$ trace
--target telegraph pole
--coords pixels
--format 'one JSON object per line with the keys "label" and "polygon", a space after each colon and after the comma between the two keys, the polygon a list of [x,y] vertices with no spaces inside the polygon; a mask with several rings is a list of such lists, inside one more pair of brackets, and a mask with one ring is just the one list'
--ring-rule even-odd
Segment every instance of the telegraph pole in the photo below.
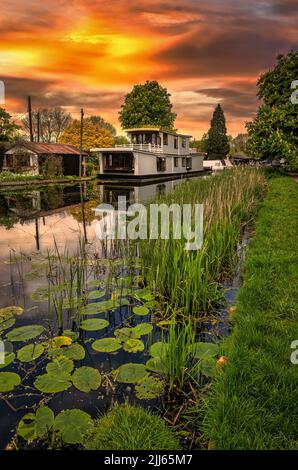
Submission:
{"label": "telegraph pole", "polygon": [[40,142],[40,111],[38,111],[37,114],[37,142]]}
{"label": "telegraph pole", "polygon": [[[82,173],[82,169],[83,151],[83,126],[84,112],[83,108],[81,108],[81,112],[80,129],[80,152],[79,171],[79,176],[81,179]],[[85,177],[85,164],[84,166],[83,174]]]}
{"label": "telegraph pole", "polygon": [[30,141],[33,142],[34,140],[33,132],[32,117],[32,111],[31,96],[28,96],[28,111],[29,123]]}

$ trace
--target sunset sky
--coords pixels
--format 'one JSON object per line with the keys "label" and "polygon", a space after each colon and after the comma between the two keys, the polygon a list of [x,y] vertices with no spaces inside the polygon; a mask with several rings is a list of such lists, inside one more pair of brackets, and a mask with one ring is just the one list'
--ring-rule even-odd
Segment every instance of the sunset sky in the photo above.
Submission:
{"label": "sunset sky", "polygon": [[84,107],[86,114],[100,114],[116,126],[119,131],[118,114],[124,96],[134,84],[156,79],[171,92],[175,111],[178,115],[176,126],[179,130],[199,137],[208,130],[214,106],[219,102],[223,105],[227,120],[228,132],[233,135],[244,131],[244,123],[252,119],[258,106],[256,82],[258,76],[274,64],[277,53],[284,53],[297,48],[297,36],[298,21],[296,0],[202,0],[104,0],[12,0],[1,3],[0,30],[0,78],[6,84],[6,109],[15,115],[26,111],[26,96],[31,94],[34,107],[63,106],[77,117],[80,107]]}

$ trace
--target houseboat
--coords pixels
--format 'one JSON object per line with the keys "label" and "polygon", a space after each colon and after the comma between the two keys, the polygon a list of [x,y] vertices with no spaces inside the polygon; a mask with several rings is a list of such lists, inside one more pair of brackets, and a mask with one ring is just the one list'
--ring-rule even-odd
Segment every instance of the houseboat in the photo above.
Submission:
{"label": "houseboat", "polygon": [[99,177],[104,179],[111,178],[124,178],[127,180],[148,179],[148,180],[157,178],[166,180],[175,177],[198,174],[203,172],[203,162],[204,154],[197,153],[192,155],[190,152],[189,143],[191,136],[179,134],[173,131],[166,131],[157,127],[142,127],[125,130],[131,143],[110,148],[97,148],[91,149],[92,153],[97,155],[99,160]]}

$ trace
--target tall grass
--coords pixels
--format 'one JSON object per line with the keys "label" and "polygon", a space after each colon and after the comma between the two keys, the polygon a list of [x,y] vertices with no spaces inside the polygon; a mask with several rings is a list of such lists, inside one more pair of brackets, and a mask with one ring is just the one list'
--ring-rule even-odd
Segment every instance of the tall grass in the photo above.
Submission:
{"label": "tall grass", "polygon": [[231,272],[235,263],[236,252],[235,248],[243,228],[254,216],[257,205],[266,188],[266,180],[262,172],[255,169],[245,168],[237,168],[219,175],[204,179],[202,178],[182,184],[169,194],[159,198],[157,202],[168,204],[177,203],[181,206],[185,204],[204,204],[204,236],[202,248],[194,252],[185,250],[185,239],[176,240],[170,235],[169,239],[145,240],[140,243],[140,256],[143,264],[144,276],[157,293],[170,303],[174,310],[180,309],[188,315],[200,316],[204,312],[208,311],[221,296],[221,281],[223,276]]}

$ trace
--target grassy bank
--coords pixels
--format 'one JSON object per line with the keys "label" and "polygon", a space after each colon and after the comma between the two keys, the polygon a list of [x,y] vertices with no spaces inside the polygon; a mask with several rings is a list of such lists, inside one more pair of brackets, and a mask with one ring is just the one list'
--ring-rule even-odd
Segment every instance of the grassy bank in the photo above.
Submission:
{"label": "grassy bank", "polygon": [[209,440],[212,448],[221,449],[298,449],[297,424],[298,365],[294,365],[289,361],[292,352],[291,342],[298,339],[297,296],[298,273],[297,268],[297,235],[298,227],[297,218],[298,184],[289,177],[271,178],[268,191],[257,220],[255,234],[250,244],[245,264],[244,283],[238,297],[233,332],[224,345],[224,353],[228,358],[228,362],[217,375],[208,404],[204,427],[206,440]]}
{"label": "grassy bank", "polygon": [[237,168],[209,178],[186,182],[167,195],[160,198],[157,203],[166,205],[177,204],[181,207],[184,204],[191,204],[193,208],[197,204],[204,204],[204,228],[203,245],[200,250],[190,251],[185,250],[185,239],[174,239],[171,232],[169,239],[146,240],[141,246],[140,253],[146,279],[156,292],[174,309],[179,309],[187,315],[200,316],[211,308],[214,302],[218,300],[222,294],[221,280],[227,273],[231,272],[235,263],[236,245],[245,224],[249,223],[255,214],[258,202],[263,196],[265,188],[265,179],[263,173],[254,169],[246,168]]}

